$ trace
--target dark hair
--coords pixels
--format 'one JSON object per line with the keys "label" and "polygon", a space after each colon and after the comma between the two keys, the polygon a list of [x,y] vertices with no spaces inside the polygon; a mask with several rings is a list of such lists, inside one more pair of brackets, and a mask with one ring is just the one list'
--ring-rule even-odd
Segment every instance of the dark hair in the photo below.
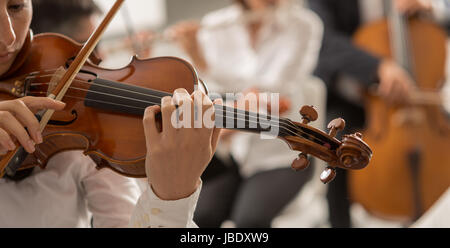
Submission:
{"label": "dark hair", "polygon": [[102,12],[93,0],[32,0],[33,10],[33,19],[31,24],[31,28],[35,34],[47,32],[55,32],[70,36],[71,32],[76,32],[81,20],[95,14]]}

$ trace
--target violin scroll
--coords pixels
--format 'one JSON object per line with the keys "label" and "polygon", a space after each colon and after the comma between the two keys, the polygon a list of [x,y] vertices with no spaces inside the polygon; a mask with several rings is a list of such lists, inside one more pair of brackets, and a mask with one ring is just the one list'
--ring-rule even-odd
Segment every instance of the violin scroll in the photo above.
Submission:
{"label": "violin scroll", "polygon": [[296,133],[283,136],[281,138],[286,141],[293,150],[301,152],[298,157],[292,162],[291,167],[296,171],[304,170],[308,167],[310,163],[308,159],[308,154],[316,157],[330,164],[323,172],[320,177],[321,181],[325,183],[331,182],[336,176],[336,168],[355,170],[365,168],[369,163],[372,156],[372,151],[368,145],[362,140],[362,134],[358,133],[347,135],[343,135],[342,141],[336,139],[337,134],[345,128],[345,121],[341,118],[334,119],[326,126],[330,129],[329,134],[308,125],[312,121],[317,120],[318,115],[316,110],[311,106],[305,106],[301,108],[300,113],[302,116],[302,123],[287,121],[291,131],[295,125]]}
{"label": "violin scroll", "polygon": [[369,162],[372,155],[371,149],[363,142],[361,133],[358,133],[350,135],[344,135],[342,144],[337,151],[337,155],[339,159],[340,164],[346,168],[353,169],[361,169],[365,167]]}

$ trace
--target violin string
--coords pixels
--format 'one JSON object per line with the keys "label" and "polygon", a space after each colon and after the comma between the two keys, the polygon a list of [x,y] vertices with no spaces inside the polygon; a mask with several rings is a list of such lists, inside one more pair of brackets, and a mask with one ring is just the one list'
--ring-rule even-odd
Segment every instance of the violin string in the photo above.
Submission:
{"label": "violin string", "polygon": [[[134,108],[138,110],[144,110],[145,108],[128,105],[116,103],[103,101],[101,100],[97,100],[86,98],[79,97],[68,95],[64,96],[67,97],[76,99],[81,100],[85,100],[104,103],[114,105],[121,106],[125,107]],[[161,103],[154,102],[148,101],[150,102],[145,102],[148,103],[156,105],[158,105]],[[45,92],[31,92],[29,93],[36,94],[45,94]],[[266,120],[269,122],[275,122],[272,120]],[[236,120],[243,120],[238,117]],[[229,112],[227,113],[232,113],[230,112]],[[251,121],[251,119],[248,120]],[[225,112],[227,112],[226,110]],[[222,115],[221,117],[223,117]],[[255,123],[254,121],[253,123]],[[233,113],[234,115],[234,112]]]}
{"label": "violin string", "polygon": [[[118,106],[129,107],[140,110],[144,110],[146,108],[136,107],[136,106],[120,104],[116,103],[90,99],[88,98],[84,98],[90,101],[112,104]],[[307,134],[294,126],[291,123],[287,122],[289,130],[292,133],[299,132],[305,134],[305,135],[314,137],[317,141],[323,141],[311,135]],[[238,116],[236,120],[239,121],[245,121],[245,119],[246,115],[243,113],[231,111],[224,109],[225,114],[226,113],[230,113],[234,116],[235,112],[237,116]],[[276,127],[281,127],[272,123],[276,122],[274,123],[280,123],[280,120],[276,120],[270,119],[269,121],[266,117],[267,122],[269,122],[269,125]],[[265,119],[255,116],[253,116],[249,115],[249,123],[255,124],[257,125],[258,123],[251,120],[252,117],[256,119],[258,118],[261,119]],[[161,103],[159,103],[151,101],[148,101],[138,100],[147,104],[152,104],[157,105]],[[111,95],[109,96],[118,97],[115,95],[109,94],[101,92],[93,91],[90,92]],[[74,87],[70,87],[73,89],[83,91],[87,91],[84,89]],[[67,96],[69,97],[76,98],[82,100],[83,100],[83,98],[71,96]],[[132,101],[137,99],[135,99],[124,97],[127,99]],[[294,131],[291,129],[290,128],[294,128]],[[225,108],[227,107],[225,106],[221,105]],[[238,117],[243,117],[243,119]],[[260,123],[262,123],[261,120]],[[219,116],[222,117],[224,116]],[[282,123],[285,124],[287,123]]]}
{"label": "violin string", "polygon": [[[92,85],[94,85],[107,88],[113,89],[121,91],[139,94],[148,97],[154,97],[158,99],[162,98],[159,96],[148,94],[143,93],[141,92],[124,89],[118,88],[116,87],[99,84],[96,83],[91,81],[92,82],[87,82],[83,80],[77,79],[76,79],[73,81]],[[35,86],[51,84],[49,83],[32,83],[31,86]],[[106,94],[107,93],[98,92],[90,90],[80,89],[78,90],[80,90],[93,92],[102,94]],[[271,119],[275,119],[278,120],[280,119],[274,116],[271,116]],[[110,95],[116,97],[120,97],[122,96]],[[133,98],[128,98],[131,100],[136,100]],[[248,114],[251,116],[251,113]],[[72,86],[69,88],[73,88]],[[291,126],[294,127],[296,126]]]}
{"label": "violin string", "polygon": [[[134,108],[139,110],[143,110],[143,108],[134,106],[120,104],[116,103],[108,102],[86,98],[77,97],[75,96],[65,95],[65,97],[81,100],[85,100],[90,101],[105,103],[120,106]],[[305,138],[296,133],[292,129],[274,124],[269,124],[273,127],[276,127],[288,132],[290,134],[299,138]],[[216,116],[220,118],[228,117],[229,116],[224,116],[220,114],[216,113],[215,117]],[[307,133],[301,132],[308,135],[306,136],[311,137],[317,140],[318,141],[322,141],[320,140],[319,140],[315,137],[311,135],[306,134]],[[253,121],[249,119],[247,122],[252,123],[257,125],[259,123]],[[245,119],[236,118],[237,121],[241,120],[245,121]],[[153,104],[158,105],[159,103],[152,102]],[[37,92],[32,92],[33,95]],[[40,92],[43,93],[45,92]]]}
{"label": "violin string", "polygon": [[[96,83],[92,81],[88,82],[80,79],[75,79],[74,81],[91,85],[93,85],[110,88],[115,89],[121,91],[125,91],[133,93],[141,94],[141,95],[154,97],[158,99],[162,98],[161,97],[140,92],[123,89],[105,85],[97,84]],[[125,98],[129,100],[135,101],[136,100],[146,103],[157,104],[155,103],[137,99],[114,95],[101,92],[98,92],[90,90],[92,92],[102,94],[106,94],[115,97]],[[298,132],[305,133],[302,131],[293,124],[287,121],[283,120],[288,126],[292,128]],[[47,75],[33,76],[33,78],[47,77],[51,77],[55,75],[54,74],[52,75]],[[33,86],[49,84],[51,83],[33,83],[31,85]],[[271,120],[278,120],[279,123],[282,120],[275,117],[271,116]],[[82,91],[89,91],[84,89],[74,87],[69,87],[72,88]],[[249,118],[251,117],[258,118],[258,116],[252,116],[249,112]],[[310,137],[312,135],[306,134]],[[226,110],[225,112],[231,112]],[[237,114],[241,114],[238,111]],[[318,139],[314,137],[315,139],[319,140],[321,139]],[[133,106],[129,106],[127,107],[131,107]],[[234,114],[234,110],[232,113]],[[245,113],[244,116],[245,118]]]}
{"label": "violin string", "polygon": [[[73,81],[90,85],[93,85],[101,87],[108,88],[120,91],[133,93],[148,97],[155,97],[157,98],[161,96],[159,96],[153,95],[127,89],[124,89],[111,86],[108,85],[98,84],[93,81],[87,81],[79,79],[76,79]],[[46,82],[48,83],[32,83],[29,85],[33,86],[36,86],[50,84],[50,82]],[[151,91],[162,93],[166,93],[165,92],[154,90]],[[51,77],[54,75],[45,75],[42,77]]]}
{"label": "violin string", "polygon": [[[155,102],[144,100],[138,99],[122,96],[115,95],[107,93],[91,90],[89,90],[72,86],[68,88],[70,89],[79,90],[79,91],[86,92],[99,93],[97,94],[108,95],[114,97],[131,100],[132,101],[139,101],[143,103],[149,104],[155,104]],[[277,120],[280,121],[280,119],[276,117],[272,116],[270,116],[271,118],[269,119],[273,120]],[[161,99],[161,97],[152,95],[146,94],[146,96],[151,96],[156,98],[157,99]],[[247,115],[250,117],[258,118],[262,118],[261,117],[250,115],[252,114]],[[43,83],[39,85],[46,84],[50,84],[48,83]],[[83,82],[85,81],[75,80],[78,81]],[[113,88],[116,89],[118,88]]]}
{"label": "violin string", "polygon": [[[94,85],[107,88],[134,93],[149,97],[154,97],[158,99],[162,98],[161,97],[136,91],[128,90],[106,85],[98,84],[92,81],[88,82],[79,79],[75,79],[74,81],[91,85]],[[142,102],[147,103],[146,101],[127,97],[123,97],[96,91],[89,90],[90,91],[96,93],[113,96],[114,97],[119,97],[134,101],[137,100]],[[288,121],[283,120],[285,125],[286,124],[298,132],[303,132],[293,124]],[[275,121],[281,122],[282,120],[276,117],[270,115],[270,119],[277,120]],[[33,83],[30,85],[35,86],[49,84],[51,83],[37,83],[33,84]],[[87,90],[73,87],[72,86],[69,88],[79,89],[77,90],[84,91],[89,91]],[[250,113],[247,115],[250,117],[258,118],[258,116],[254,116]],[[40,77],[51,77],[54,75],[44,75]],[[150,102],[154,104],[156,103],[152,102]]]}
{"label": "violin string", "polygon": [[[296,133],[296,131],[307,136],[307,137],[311,137],[317,142],[319,142],[328,143],[323,141],[312,135],[306,133],[300,130],[295,128],[293,131],[291,128],[293,126],[280,126],[269,122],[273,122],[272,120],[268,120],[269,124],[273,127],[276,127],[288,132],[290,134],[297,137],[302,138],[306,138],[303,136],[301,136]],[[129,105],[120,104],[116,103],[97,100],[86,98],[77,97],[75,96],[65,95],[65,97],[77,99],[82,100],[86,100],[95,102],[99,102],[108,104],[120,106],[134,108],[140,110],[144,110],[145,108],[138,107]],[[216,117],[225,118],[230,116],[225,116],[216,113]],[[239,121],[247,121],[245,120],[245,116],[244,114],[244,119],[237,117],[236,120]],[[258,122],[255,122],[250,119],[247,122],[258,125]],[[45,94],[45,92],[31,92],[29,93],[36,94]],[[161,103],[153,102],[147,102],[155,105],[159,105]],[[235,112],[231,112],[225,110],[225,112],[234,114]]]}
{"label": "violin string", "polygon": [[[308,136],[314,137],[314,139],[322,142],[327,143],[320,139],[313,136],[309,134],[307,134],[288,121],[287,121],[271,116],[271,120],[278,121],[278,124],[279,123],[283,121],[285,122],[282,124],[289,126],[287,127],[292,128],[295,130],[289,129],[292,132],[299,132]],[[78,88],[71,86],[70,88],[77,90],[83,91],[87,92],[88,91],[95,93],[112,96],[115,97],[124,98],[132,101],[136,101],[137,100],[143,102],[147,104],[154,104],[156,105],[160,103],[146,101],[132,98],[119,96],[97,91],[89,90]],[[140,92],[125,90],[134,93],[138,93],[142,94],[146,96],[152,96],[158,99],[161,99],[161,97],[153,95],[148,94],[144,94]],[[108,86],[96,84],[96,85],[119,90],[124,90],[119,88]],[[91,82],[86,82],[83,80],[76,79],[75,81],[83,83],[94,84],[96,83]],[[225,111],[227,113],[231,113],[234,115],[235,111],[228,111],[226,108]],[[122,106],[136,108],[136,107],[128,105],[118,104]],[[238,115],[244,115],[244,122],[245,120],[245,114],[237,112],[235,113]],[[250,120],[250,117],[257,118],[261,118],[257,116],[253,116],[250,114],[248,114]],[[49,83],[39,83],[39,85],[46,84],[51,84]],[[108,104],[112,104],[119,105],[115,103],[110,103]],[[93,100],[91,101],[95,101],[97,100]],[[241,120],[243,119],[239,119],[237,120]]]}

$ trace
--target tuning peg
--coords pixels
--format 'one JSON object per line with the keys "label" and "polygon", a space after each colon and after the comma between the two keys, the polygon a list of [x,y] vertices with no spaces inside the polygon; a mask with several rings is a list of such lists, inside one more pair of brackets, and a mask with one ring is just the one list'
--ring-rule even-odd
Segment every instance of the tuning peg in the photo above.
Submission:
{"label": "tuning peg", "polygon": [[341,118],[338,118],[333,120],[328,124],[327,128],[330,129],[329,134],[330,136],[335,137],[337,134],[337,132],[342,131],[345,127],[345,120]]}
{"label": "tuning peg", "polygon": [[298,157],[292,162],[291,167],[296,171],[300,171],[305,169],[309,167],[310,163],[310,162],[308,159],[308,155],[304,153],[300,153]]}
{"label": "tuning peg", "polygon": [[325,184],[326,184],[332,181],[336,176],[336,169],[333,167],[329,166],[321,173],[320,178],[320,180]]}
{"label": "tuning peg", "polygon": [[310,122],[317,120],[318,116],[318,114],[314,107],[312,106],[305,105],[299,111],[302,116],[303,124],[307,124]]}

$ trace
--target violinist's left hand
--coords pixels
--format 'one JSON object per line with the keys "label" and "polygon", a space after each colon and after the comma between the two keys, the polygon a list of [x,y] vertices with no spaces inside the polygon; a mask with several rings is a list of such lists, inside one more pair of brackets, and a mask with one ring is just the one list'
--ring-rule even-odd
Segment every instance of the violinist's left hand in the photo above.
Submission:
{"label": "violinist's left hand", "polygon": [[431,11],[432,7],[431,2],[431,0],[395,0],[395,7],[402,13],[410,14],[414,14],[421,11],[425,11],[426,12]]}
{"label": "violinist's left hand", "polygon": [[[162,200],[176,200],[188,197],[195,192],[200,183],[200,177],[206,168],[214,153],[217,145],[220,129],[216,129],[213,123],[207,123],[210,127],[204,125],[208,121],[214,121],[214,109],[213,104],[210,99],[201,92],[197,90],[191,97],[185,89],[179,89],[174,92],[174,97],[163,97],[161,107],[157,106],[153,106],[146,109],[144,120],[144,126],[147,144],[146,172],[149,178],[149,182],[155,194]],[[194,116],[201,116],[205,118],[201,128],[194,128],[193,123],[191,128],[176,128],[172,123],[172,115],[176,113],[176,104],[181,108],[186,107],[194,109],[194,104],[199,111],[198,113],[191,112],[190,120],[194,120]],[[159,131],[155,115],[160,112],[162,113],[162,132]],[[183,112],[182,117],[183,119],[188,117]],[[213,116],[207,116],[211,113]]]}

